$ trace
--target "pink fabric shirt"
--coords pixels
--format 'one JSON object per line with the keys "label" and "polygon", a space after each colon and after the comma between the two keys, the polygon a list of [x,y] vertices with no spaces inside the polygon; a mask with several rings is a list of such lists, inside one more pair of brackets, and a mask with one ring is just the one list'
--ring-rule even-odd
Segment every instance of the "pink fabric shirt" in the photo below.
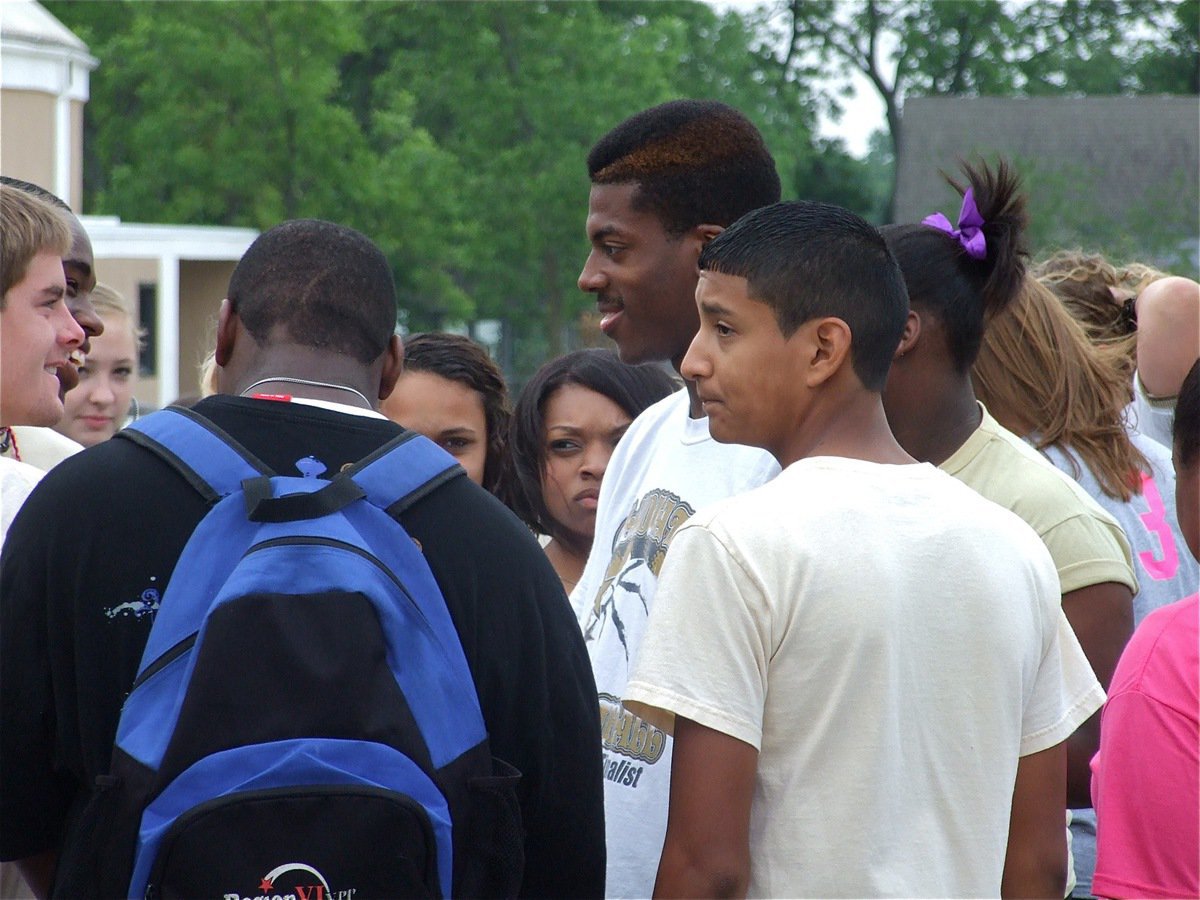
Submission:
{"label": "pink fabric shirt", "polygon": [[1200,897],[1200,594],[1153,611],[1136,631],[1116,666],[1102,718],[1100,751],[1092,761],[1092,797],[1098,819],[1096,867],[1092,890],[1099,897]]}

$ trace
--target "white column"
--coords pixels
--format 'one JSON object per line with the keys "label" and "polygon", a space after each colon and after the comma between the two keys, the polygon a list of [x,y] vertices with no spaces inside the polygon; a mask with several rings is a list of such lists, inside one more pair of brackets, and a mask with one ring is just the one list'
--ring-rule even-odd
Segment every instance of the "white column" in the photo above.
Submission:
{"label": "white column", "polygon": [[54,124],[54,181],[53,192],[78,213],[81,198],[71,196],[71,125],[70,72],[72,63],[64,63],[63,83],[56,98]]}
{"label": "white column", "polygon": [[179,325],[179,257],[175,255],[161,255],[159,259],[157,294],[157,353],[158,405],[161,409],[179,396],[179,347],[180,342]]}

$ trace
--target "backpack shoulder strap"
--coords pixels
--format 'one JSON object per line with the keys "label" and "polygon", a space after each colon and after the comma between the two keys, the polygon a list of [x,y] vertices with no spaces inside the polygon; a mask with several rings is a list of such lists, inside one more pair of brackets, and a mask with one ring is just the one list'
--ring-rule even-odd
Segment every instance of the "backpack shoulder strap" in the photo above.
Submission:
{"label": "backpack shoulder strap", "polygon": [[398,515],[419,499],[437,487],[458,476],[465,476],[465,472],[452,456],[423,435],[407,431],[344,471],[365,491],[369,501],[394,516]]}
{"label": "backpack shoulder strap", "polygon": [[209,420],[191,410],[178,407],[168,407],[135,422],[118,432],[117,436],[133,441],[154,453],[175,469],[211,504],[241,488],[243,480],[273,475],[271,470],[230,436]]}

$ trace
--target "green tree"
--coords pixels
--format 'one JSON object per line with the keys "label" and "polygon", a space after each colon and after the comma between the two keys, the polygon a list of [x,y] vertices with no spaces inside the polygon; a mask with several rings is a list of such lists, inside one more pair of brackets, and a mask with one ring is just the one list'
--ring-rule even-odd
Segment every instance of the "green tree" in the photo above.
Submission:
{"label": "green tree", "polygon": [[1138,83],[1143,91],[1149,93],[1200,94],[1200,0],[1184,0],[1171,7],[1171,17],[1164,25],[1165,40],[1152,42],[1154,49],[1140,58],[1135,65]]}
{"label": "green tree", "polygon": [[568,346],[580,313],[592,303],[574,284],[587,251],[582,230],[588,186],[584,159],[596,138],[635,110],[679,96],[720,99],[745,111],[762,129],[784,172],[795,172],[815,151],[810,131],[814,108],[806,92],[782,88],[770,69],[776,62],[756,47],[758,32],[738,15],[719,16],[705,5],[692,2],[640,3],[479,3],[467,4],[401,4],[406,14],[396,17],[380,6],[369,10],[371,45],[355,66],[357,109],[368,118],[372,95],[407,86],[417,98],[416,122],[462,163],[462,192],[479,234],[466,282],[482,316],[502,318],[517,337],[515,369],[519,372]]}
{"label": "green tree", "polygon": [[415,121],[457,160],[463,208],[472,221],[473,240],[463,282],[481,317],[504,319],[519,335],[541,337],[542,352],[557,353],[565,346],[567,326],[582,303],[574,283],[583,254],[582,224],[588,186],[583,159],[593,139],[630,109],[669,97],[667,67],[649,31],[623,28],[604,17],[594,3],[534,4],[484,3],[460,4],[404,4],[366,8],[370,42],[362,65],[376,67],[369,89],[359,88],[360,96],[384,97],[405,90],[413,92]]}
{"label": "green tree", "polygon": [[100,60],[86,117],[85,187],[88,209],[133,220],[269,227],[285,217],[314,216],[346,222],[375,238],[394,264],[401,308],[413,330],[491,317],[505,321],[511,373],[519,378],[575,340],[580,315],[592,302],[574,284],[587,250],[583,230],[588,184],[584,159],[596,138],[635,110],[676,97],[717,98],[742,109],[759,125],[776,156],[787,193],[826,196],[864,209],[871,205],[860,166],[837,145],[812,139],[818,99],[782,65],[763,36],[761,15],[718,14],[706,4],[684,0],[651,4],[589,0],[514,3],[336,2],[81,3],[49,0],[47,6],[82,37]]}
{"label": "green tree", "polygon": [[837,0],[788,0],[785,6],[787,59],[796,60],[813,56],[818,62],[818,71],[833,75],[847,63],[867,77],[883,101],[894,153],[898,153],[900,107],[905,93],[913,90],[934,93],[1005,93],[1014,90],[1015,72],[1003,63],[1011,57],[1016,28],[1005,8],[997,3],[981,3],[969,0],[877,0],[848,3]]}
{"label": "green tree", "polygon": [[99,123],[93,150],[109,164],[90,187],[96,204],[104,209],[118,203],[124,215],[154,222],[171,217],[193,222],[262,225],[326,206],[336,190],[333,179],[323,176],[360,155],[361,137],[343,110],[327,101],[337,82],[337,60],[357,43],[358,34],[336,6],[327,4],[257,3],[174,4],[147,2],[116,5],[96,4],[93,21],[107,14],[120,19],[112,33],[94,36],[93,51],[103,58],[97,73],[93,109],[121,118]]}
{"label": "green tree", "polygon": [[46,5],[80,35],[101,60],[87,112],[85,185],[88,209],[137,221],[237,225],[266,229],[284,219],[309,216],[336,220],[370,233],[393,260],[402,301],[432,299],[442,307],[467,315],[474,307],[452,276],[461,260],[461,222],[455,190],[457,162],[412,122],[412,96],[398,90],[382,100],[373,119],[375,147],[341,96],[341,63],[364,46],[360,5],[319,2],[225,3],[58,3]]}
{"label": "green tree", "polygon": [[1198,5],[1196,0],[1071,0],[1037,0],[1017,9],[1013,16],[1019,26],[1022,49],[1018,61],[1023,94],[1098,94],[1197,93],[1200,68]]}

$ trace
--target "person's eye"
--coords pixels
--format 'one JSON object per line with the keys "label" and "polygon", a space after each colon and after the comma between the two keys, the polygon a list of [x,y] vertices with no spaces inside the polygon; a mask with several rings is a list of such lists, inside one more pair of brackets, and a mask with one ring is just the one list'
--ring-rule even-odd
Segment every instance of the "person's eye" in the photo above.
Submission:
{"label": "person's eye", "polygon": [[89,377],[92,373],[87,364],[82,366],[78,367],[77,372],[79,377],[81,381]]}
{"label": "person's eye", "polygon": [[569,439],[558,439],[549,442],[548,448],[552,452],[558,455],[565,455],[579,450],[579,445],[576,441]]}
{"label": "person's eye", "polygon": [[715,333],[720,337],[727,337],[733,335],[734,333],[733,329],[726,324],[718,322],[714,327]]}
{"label": "person's eye", "polygon": [[453,455],[460,455],[468,449],[471,445],[472,441],[466,438],[460,437],[453,437],[442,440],[442,447]]}
{"label": "person's eye", "polygon": [[120,381],[127,381],[132,375],[132,367],[120,366],[113,369],[112,374],[113,378]]}
{"label": "person's eye", "polygon": [[609,258],[613,258],[625,249],[624,247],[611,244],[602,244],[600,248],[602,253]]}
{"label": "person's eye", "polygon": [[66,285],[67,295],[72,298],[76,297],[79,289],[78,282],[72,279],[66,279]]}

